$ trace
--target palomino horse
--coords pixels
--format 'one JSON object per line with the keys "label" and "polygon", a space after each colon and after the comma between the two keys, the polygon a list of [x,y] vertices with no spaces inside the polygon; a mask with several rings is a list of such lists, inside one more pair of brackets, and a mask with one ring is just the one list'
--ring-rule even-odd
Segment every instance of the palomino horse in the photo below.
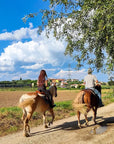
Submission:
{"label": "palomino horse", "polygon": [[[34,111],[36,111],[43,114],[43,124],[45,124],[45,128],[47,128],[48,127],[46,123],[46,116],[45,118],[46,114],[45,116],[46,111],[49,111],[52,116],[52,119],[50,123],[49,121],[49,125],[52,124],[55,116],[54,115],[53,108],[51,108],[48,102],[47,103],[45,99],[44,98],[44,94],[42,97],[38,92],[38,91],[34,92],[33,92],[25,94],[22,95],[19,101],[19,108],[20,106],[23,110],[23,114],[22,118],[24,126],[24,127],[23,135],[27,137],[28,136],[30,136],[30,128],[29,124],[28,124],[31,117]],[[57,94],[57,88],[54,84],[54,86],[51,86],[48,91],[49,91],[52,97],[52,101],[53,100],[53,96],[55,96],[56,98]]]}
{"label": "palomino horse", "polygon": [[[78,94],[73,103],[73,106],[76,111],[77,111],[78,122],[78,126],[81,128],[80,118],[80,114],[83,113],[85,117],[86,123],[87,126],[88,124],[87,114],[90,110],[91,109],[92,109],[94,114],[93,119],[95,125],[96,123],[96,119],[97,109],[99,105],[99,97],[96,95],[95,94],[91,89],[85,89],[80,92]],[[101,94],[101,85],[97,84],[95,87]]]}

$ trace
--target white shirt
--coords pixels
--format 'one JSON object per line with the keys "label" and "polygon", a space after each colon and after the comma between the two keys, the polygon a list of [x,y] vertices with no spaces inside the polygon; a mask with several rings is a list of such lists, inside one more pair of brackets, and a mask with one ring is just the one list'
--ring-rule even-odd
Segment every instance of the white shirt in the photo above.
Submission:
{"label": "white shirt", "polygon": [[85,87],[88,88],[94,88],[95,87],[95,83],[97,80],[97,79],[94,75],[90,74],[86,75],[88,76],[85,76],[84,81],[85,83]]}

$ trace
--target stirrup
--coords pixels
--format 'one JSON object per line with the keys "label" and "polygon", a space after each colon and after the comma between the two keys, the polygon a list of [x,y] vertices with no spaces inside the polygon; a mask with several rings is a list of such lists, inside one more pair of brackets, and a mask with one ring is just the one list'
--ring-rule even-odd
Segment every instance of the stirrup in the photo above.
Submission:
{"label": "stirrup", "polygon": [[50,107],[54,108],[56,105],[55,104]]}
{"label": "stirrup", "polygon": [[103,107],[105,105],[103,104],[102,104],[97,107]]}

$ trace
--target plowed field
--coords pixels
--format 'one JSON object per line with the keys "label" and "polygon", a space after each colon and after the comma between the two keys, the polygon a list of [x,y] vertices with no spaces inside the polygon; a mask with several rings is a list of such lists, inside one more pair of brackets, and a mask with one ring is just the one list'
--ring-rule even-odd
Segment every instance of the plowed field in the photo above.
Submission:
{"label": "plowed field", "polygon": [[[22,94],[30,92],[31,91],[0,91],[0,107],[4,107],[17,106],[19,99],[20,98]],[[62,91],[58,91],[58,96],[55,98],[54,99],[55,102],[70,100],[73,100],[76,96],[79,91],[80,90],[60,90]]]}

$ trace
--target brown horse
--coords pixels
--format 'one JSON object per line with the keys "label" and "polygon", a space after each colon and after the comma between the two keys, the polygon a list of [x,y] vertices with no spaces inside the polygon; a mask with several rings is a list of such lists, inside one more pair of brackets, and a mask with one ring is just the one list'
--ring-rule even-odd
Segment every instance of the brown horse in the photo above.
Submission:
{"label": "brown horse", "polygon": [[[45,128],[47,128],[48,127],[46,123],[46,114],[45,116],[46,111],[49,111],[52,116],[52,119],[50,123],[49,121],[49,125],[52,124],[55,116],[54,115],[53,108],[51,108],[48,102],[47,103],[45,99],[44,98],[44,94],[42,97],[41,94],[38,93],[38,91],[35,92],[33,92],[25,94],[22,95],[19,101],[19,108],[20,106],[23,110],[23,114],[22,118],[24,126],[23,133],[23,135],[27,137],[28,136],[30,136],[30,128],[29,124],[28,124],[31,117],[34,111],[36,111],[43,114],[43,124],[45,124]],[[55,96],[56,98],[57,94],[57,88],[55,84],[53,87],[52,85],[49,89],[49,91],[52,97],[52,101],[53,100],[53,96]]]}
{"label": "brown horse", "polygon": [[[87,126],[88,124],[87,114],[90,110],[91,108],[93,111],[94,115],[93,120],[95,125],[96,123],[96,119],[97,109],[99,105],[99,97],[96,95],[95,94],[91,89],[85,89],[80,92],[78,94],[73,103],[73,106],[74,108],[77,112],[78,121],[78,125],[81,129],[80,116],[80,114],[83,113],[85,117],[86,123]],[[101,86],[98,84],[94,87],[101,93]]]}

